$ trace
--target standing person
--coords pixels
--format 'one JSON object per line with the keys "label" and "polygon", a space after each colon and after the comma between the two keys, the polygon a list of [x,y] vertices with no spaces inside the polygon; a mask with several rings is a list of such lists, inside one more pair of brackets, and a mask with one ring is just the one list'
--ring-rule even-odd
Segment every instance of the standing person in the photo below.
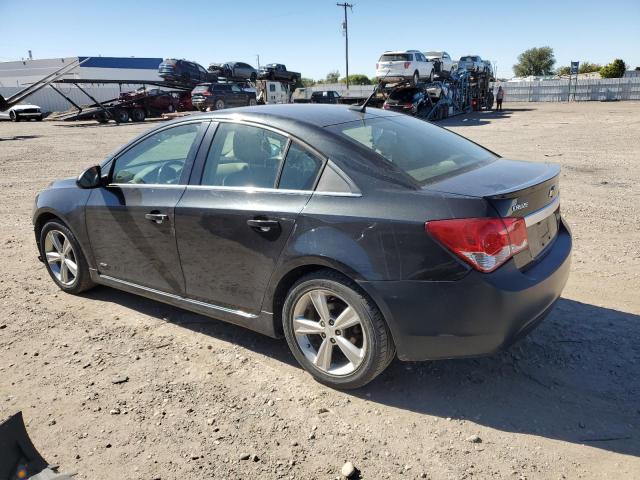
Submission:
{"label": "standing person", "polygon": [[500,87],[499,85],[496,97],[497,109],[497,111],[502,111],[502,105],[504,97],[504,91],[501,85]]}
{"label": "standing person", "polygon": [[494,99],[494,91],[493,87],[491,87],[487,94],[486,103],[486,107],[489,111],[493,109]]}

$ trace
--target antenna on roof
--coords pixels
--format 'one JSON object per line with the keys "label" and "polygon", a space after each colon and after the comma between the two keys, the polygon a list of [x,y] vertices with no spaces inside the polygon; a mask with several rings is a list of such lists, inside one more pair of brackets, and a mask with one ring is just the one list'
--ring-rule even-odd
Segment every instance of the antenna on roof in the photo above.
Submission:
{"label": "antenna on roof", "polygon": [[366,108],[369,103],[372,99],[378,92],[379,88],[381,87],[384,80],[390,72],[390,68],[383,78],[379,80],[378,84],[374,88],[372,93],[370,94],[362,105],[353,105],[349,108],[352,110],[358,111],[362,113],[366,113]]}

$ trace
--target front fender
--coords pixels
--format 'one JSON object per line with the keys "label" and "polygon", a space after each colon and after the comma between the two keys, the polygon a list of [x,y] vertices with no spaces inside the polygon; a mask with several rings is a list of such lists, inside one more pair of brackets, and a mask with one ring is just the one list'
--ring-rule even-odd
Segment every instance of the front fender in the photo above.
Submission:
{"label": "front fender", "polygon": [[34,208],[32,221],[34,226],[34,232],[36,236],[36,241],[39,247],[39,240],[38,229],[42,227],[43,219],[53,216],[57,217],[66,224],[68,228],[72,231],[78,241],[88,263],[90,268],[95,268],[95,264],[91,250],[85,219],[85,206],[88,200],[91,190],[85,190],[75,187],[67,188],[50,188],[45,190],[38,194]]}

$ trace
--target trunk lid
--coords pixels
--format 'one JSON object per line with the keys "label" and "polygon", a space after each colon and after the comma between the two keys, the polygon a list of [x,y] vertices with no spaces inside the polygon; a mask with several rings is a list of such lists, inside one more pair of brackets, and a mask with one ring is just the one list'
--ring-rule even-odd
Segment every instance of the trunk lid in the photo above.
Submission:
{"label": "trunk lid", "polygon": [[529,250],[518,255],[519,259],[517,263],[522,266],[538,256],[556,237],[559,225],[559,179],[560,167],[553,164],[498,159],[497,161],[429,185],[425,189],[446,193],[483,198],[493,206],[500,217],[524,217],[527,227]]}

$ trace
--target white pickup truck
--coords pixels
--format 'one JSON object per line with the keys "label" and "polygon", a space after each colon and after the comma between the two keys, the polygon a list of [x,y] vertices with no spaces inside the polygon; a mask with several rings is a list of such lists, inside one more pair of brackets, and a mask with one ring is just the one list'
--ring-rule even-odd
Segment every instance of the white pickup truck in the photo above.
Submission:
{"label": "white pickup truck", "polygon": [[436,74],[441,77],[448,77],[452,75],[457,69],[457,62],[454,62],[451,57],[447,52],[443,51],[427,51],[429,52],[424,52],[424,56],[430,61],[434,63]]}

